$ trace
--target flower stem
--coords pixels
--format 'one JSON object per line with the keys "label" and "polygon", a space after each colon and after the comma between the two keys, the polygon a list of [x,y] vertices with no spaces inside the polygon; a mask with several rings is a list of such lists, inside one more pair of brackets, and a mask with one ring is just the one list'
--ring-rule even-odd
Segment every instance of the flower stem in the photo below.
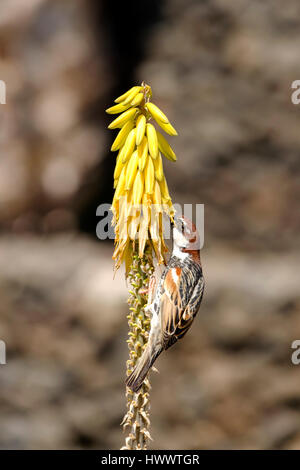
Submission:
{"label": "flower stem", "polygon": [[[150,321],[149,314],[144,311],[144,307],[147,302],[147,293],[145,292],[148,288],[150,278],[154,270],[152,257],[150,247],[147,247],[142,258],[139,258],[137,248],[133,254],[133,259],[130,271],[128,276],[131,287],[128,302],[130,308],[130,312],[128,316],[129,331],[128,335],[129,359],[127,362],[127,376],[131,373],[141,355],[147,343],[150,326]],[[127,403],[127,411],[122,422],[123,428],[128,435],[125,439],[125,446],[122,447],[123,450],[143,450],[147,449],[147,442],[151,437],[149,432],[150,422],[150,403],[149,399],[150,385],[148,375],[138,393],[134,393],[128,387],[126,391]]]}

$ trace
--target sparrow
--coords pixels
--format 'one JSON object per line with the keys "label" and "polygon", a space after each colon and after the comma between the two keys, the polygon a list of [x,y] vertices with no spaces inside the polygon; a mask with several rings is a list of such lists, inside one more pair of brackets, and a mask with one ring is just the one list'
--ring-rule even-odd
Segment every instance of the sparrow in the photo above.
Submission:
{"label": "sparrow", "polygon": [[151,322],[148,342],[145,349],[134,370],[126,379],[126,384],[134,393],[140,389],[149,370],[163,350],[166,350],[184,336],[192,324],[201,304],[204,288],[204,280],[200,258],[200,239],[195,225],[185,217],[176,217],[172,230],[173,240],[173,250],[168,263],[161,276],[160,280],[156,284],[155,279],[151,278],[149,285],[148,305],[144,308],[151,314]]}

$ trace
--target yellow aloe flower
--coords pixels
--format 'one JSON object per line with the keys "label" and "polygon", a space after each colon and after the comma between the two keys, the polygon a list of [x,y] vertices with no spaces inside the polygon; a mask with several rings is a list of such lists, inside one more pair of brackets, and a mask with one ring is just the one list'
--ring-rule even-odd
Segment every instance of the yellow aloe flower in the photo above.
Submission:
{"label": "yellow aloe flower", "polygon": [[117,104],[107,109],[106,113],[113,114],[121,113],[108,127],[112,129],[120,129],[111,147],[111,151],[118,151],[114,176],[114,184],[115,192],[112,205],[113,221],[115,228],[115,249],[113,257],[117,269],[124,260],[127,274],[136,252],[141,259],[148,244],[152,246],[159,263],[164,263],[167,249],[163,237],[163,216],[164,212],[173,220],[174,211],[163,169],[162,154],[171,161],[176,161],[176,155],[164,136],[154,126],[159,125],[163,131],[170,135],[177,135],[176,131],[169,121],[167,117],[154,103],[150,102],[152,95],[151,87],[143,82],[140,86],[134,86],[115,100]]}

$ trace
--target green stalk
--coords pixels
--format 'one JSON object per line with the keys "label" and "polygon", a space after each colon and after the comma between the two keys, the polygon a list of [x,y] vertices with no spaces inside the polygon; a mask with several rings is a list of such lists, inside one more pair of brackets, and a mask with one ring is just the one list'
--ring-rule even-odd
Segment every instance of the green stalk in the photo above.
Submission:
{"label": "green stalk", "polygon": [[[146,345],[150,328],[150,321],[149,314],[145,312],[144,307],[147,303],[148,294],[144,293],[148,288],[150,278],[154,270],[150,246],[145,251],[144,256],[140,259],[136,249],[133,254],[133,260],[128,277],[131,288],[129,291],[130,295],[128,301],[130,313],[127,317],[128,319],[129,331],[128,335],[129,359],[127,362],[127,376],[132,372]],[[127,386],[126,392],[127,404],[127,411],[122,422],[123,428],[127,435],[125,439],[125,444],[121,450],[146,450],[148,441],[151,438],[149,430],[150,426],[150,408],[149,393],[151,388],[148,375],[139,392],[134,394]]]}

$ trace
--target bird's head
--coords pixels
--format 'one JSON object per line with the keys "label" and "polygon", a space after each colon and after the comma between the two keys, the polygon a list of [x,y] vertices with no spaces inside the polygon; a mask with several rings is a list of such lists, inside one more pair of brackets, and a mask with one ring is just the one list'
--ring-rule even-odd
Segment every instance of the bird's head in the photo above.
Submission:
{"label": "bird's head", "polygon": [[175,247],[179,249],[181,252],[200,251],[200,239],[199,234],[194,223],[184,216],[179,216],[174,218],[173,233],[173,238]]}

